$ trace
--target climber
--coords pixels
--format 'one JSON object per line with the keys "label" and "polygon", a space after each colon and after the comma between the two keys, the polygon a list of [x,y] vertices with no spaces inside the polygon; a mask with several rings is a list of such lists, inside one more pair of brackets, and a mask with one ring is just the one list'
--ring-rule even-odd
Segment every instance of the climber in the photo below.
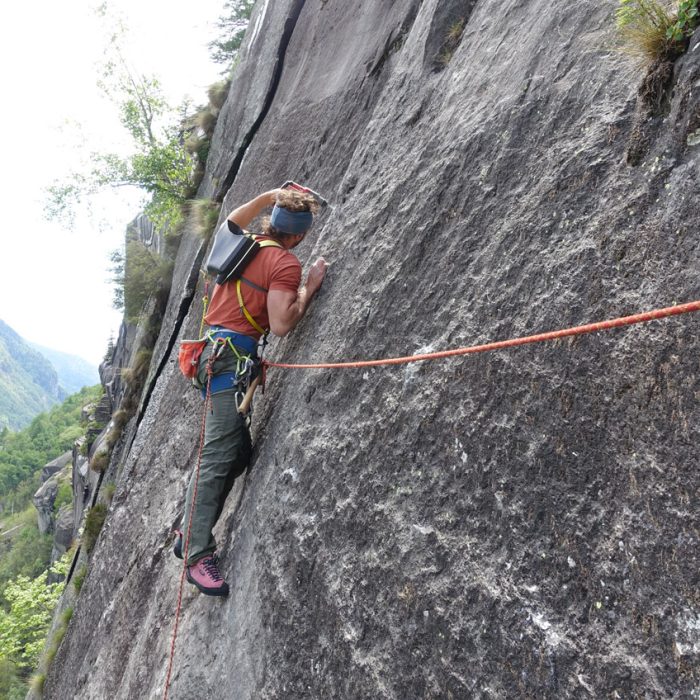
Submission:
{"label": "climber", "polygon": [[301,243],[312,224],[318,205],[313,195],[291,189],[276,189],[261,194],[232,212],[227,219],[244,229],[269,206],[273,206],[271,217],[263,221],[261,240],[270,240],[278,244],[262,248],[245,268],[243,284],[229,281],[215,287],[205,319],[210,329],[208,342],[199,361],[197,380],[204,387],[207,381],[207,363],[213,351],[220,351],[213,363],[213,376],[211,382],[211,411],[207,414],[195,505],[191,505],[195,474],[190,479],[182,528],[175,543],[174,554],[183,558],[183,534],[188,532],[190,513],[194,511],[188,544],[187,580],[207,595],[228,596],[229,588],[219,571],[215,554],[216,544],[212,531],[235,480],[248,466],[252,450],[246,419],[238,411],[236,389],[230,382],[217,385],[216,377],[231,376],[241,367],[241,358],[256,358],[259,339],[269,331],[278,336],[284,336],[294,328],[305,314],[313,297],[320,288],[326,272],[326,261],[321,257],[311,267],[304,285],[300,288],[302,268],[298,258],[289,251]]}

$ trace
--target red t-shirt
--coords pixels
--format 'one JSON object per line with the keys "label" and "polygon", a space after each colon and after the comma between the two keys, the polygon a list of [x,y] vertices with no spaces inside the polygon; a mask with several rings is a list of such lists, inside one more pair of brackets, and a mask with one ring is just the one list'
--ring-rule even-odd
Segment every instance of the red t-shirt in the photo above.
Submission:
{"label": "red t-shirt", "polygon": [[[285,249],[271,246],[261,249],[244,270],[243,277],[258,286],[268,290],[283,290],[297,293],[301,282],[301,264],[294,254]],[[206,324],[220,326],[259,339],[260,335],[246,319],[239,305],[236,289],[236,281],[230,281],[220,285],[216,284],[205,318]],[[242,282],[241,291],[246,309],[261,327],[267,329],[269,325],[267,306],[267,294]],[[258,240],[272,240],[267,236],[259,236]]]}

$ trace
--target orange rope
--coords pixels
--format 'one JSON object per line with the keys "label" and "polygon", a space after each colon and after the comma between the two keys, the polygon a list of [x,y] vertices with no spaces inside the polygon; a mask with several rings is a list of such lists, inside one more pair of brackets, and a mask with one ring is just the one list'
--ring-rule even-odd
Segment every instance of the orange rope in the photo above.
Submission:
{"label": "orange rope", "polygon": [[295,364],[264,361],[264,366],[293,369],[341,369],[405,364],[409,363],[483,352],[501,349],[538,342],[551,340],[641,323],[653,320],[700,310],[700,300],[638,314],[545,333],[473,346],[437,352],[400,357],[373,360],[342,362]]}

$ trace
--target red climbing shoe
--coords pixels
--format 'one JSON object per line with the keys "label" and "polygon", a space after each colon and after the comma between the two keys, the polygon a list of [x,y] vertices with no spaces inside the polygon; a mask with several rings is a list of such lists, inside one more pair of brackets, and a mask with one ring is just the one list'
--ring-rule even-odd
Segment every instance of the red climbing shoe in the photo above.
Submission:
{"label": "red climbing shoe", "polygon": [[187,571],[186,576],[188,581],[194,585],[203,593],[207,595],[218,596],[227,596],[229,593],[229,587],[221,575],[215,557],[206,557],[187,567]]}

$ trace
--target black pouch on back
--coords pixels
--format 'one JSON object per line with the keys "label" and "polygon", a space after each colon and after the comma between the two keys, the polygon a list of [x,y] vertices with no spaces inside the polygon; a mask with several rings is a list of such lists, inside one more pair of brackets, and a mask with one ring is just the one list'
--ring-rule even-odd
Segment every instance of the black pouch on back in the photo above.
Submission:
{"label": "black pouch on back", "polygon": [[226,220],[217,231],[212,249],[206,262],[206,272],[216,276],[216,284],[222,284],[229,280],[239,278],[247,264],[254,258],[260,247],[253,237],[247,234],[233,222]]}

